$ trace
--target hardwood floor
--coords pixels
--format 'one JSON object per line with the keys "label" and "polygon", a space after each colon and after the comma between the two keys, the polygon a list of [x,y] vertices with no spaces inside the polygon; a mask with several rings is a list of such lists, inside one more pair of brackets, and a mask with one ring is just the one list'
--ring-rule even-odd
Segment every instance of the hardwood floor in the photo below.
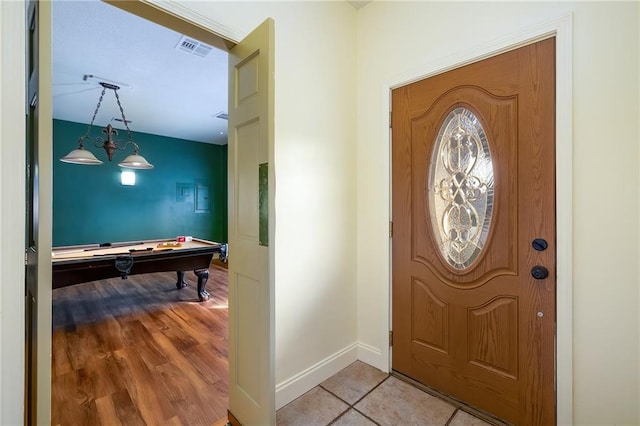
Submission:
{"label": "hardwood floor", "polygon": [[228,404],[228,374],[227,351],[228,342],[227,269],[212,265],[207,287],[212,299],[203,303],[198,302],[195,275],[191,272],[184,274],[190,287],[176,290],[176,273],[158,273],[132,276],[127,280],[109,279],[57,289],[53,292],[52,425],[211,425],[226,416]]}

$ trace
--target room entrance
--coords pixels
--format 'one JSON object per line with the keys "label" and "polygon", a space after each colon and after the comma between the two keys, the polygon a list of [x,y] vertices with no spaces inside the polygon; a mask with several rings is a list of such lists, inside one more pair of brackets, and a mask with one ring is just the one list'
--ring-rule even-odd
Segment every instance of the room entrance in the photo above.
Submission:
{"label": "room entrance", "polygon": [[[268,20],[237,44],[229,41],[181,17],[181,11],[169,11],[141,2],[111,2],[116,6],[140,16],[227,50],[230,56],[228,89],[231,100],[229,110],[229,244],[238,261],[229,260],[229,390],[229,410],[243,423],[269,423],[275,416],[273,355],[274,351],[273,282],[270,271],[273,263],[273,205],[268,203],[274,194],[273,167],[268,166],[273,160],[273,21]],[[250,263],[242,261],[243,257],[253,259]],[[48,386],[43,379],[38,386]]]}
{"label": "room entrance", "polygon": [[392,91],[392,180],[393,238],[392,277],[393,369],[426,385],[505,420],[519,424],[551,424],[555,422],[555,264],[556,260],[555,197],[555,42],[552,38],[399,88]]}

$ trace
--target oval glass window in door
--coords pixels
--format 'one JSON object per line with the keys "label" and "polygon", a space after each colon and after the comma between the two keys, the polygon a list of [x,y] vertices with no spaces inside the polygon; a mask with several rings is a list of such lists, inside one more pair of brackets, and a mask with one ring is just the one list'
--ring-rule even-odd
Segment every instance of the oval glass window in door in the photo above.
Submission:
{"label": "oval glass window in door", "polygon": [[428,176],[427,196],[431,223],[440,252],[448,264],[457,270],[463,271],[469,268],[479,256],[486,241],[491,223],[494,198],[494,179],[492,159],[486,135],[481,123],[474,113],[467,108],[457,107],[448,114],[440,127],[433,149]]}

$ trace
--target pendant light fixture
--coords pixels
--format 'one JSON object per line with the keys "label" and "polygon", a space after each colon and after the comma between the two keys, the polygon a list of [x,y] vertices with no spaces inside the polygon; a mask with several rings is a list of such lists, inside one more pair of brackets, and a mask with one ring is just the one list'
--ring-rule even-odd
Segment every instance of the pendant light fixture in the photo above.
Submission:
{"label": "pendant light fixture", "polygon": [[104,163],[92,153],[84,148],[84,142],[90,139],[90,133],[96,117],[107,89],[113,90],[120,113],[127,132],[127,141],[121,146],[122,142],[115,141],[113,137],[118,135],[118,131],[109,124],[101,131],[106,137],[96,137],[93,143],[95,147],[102,148],[106,151],[108,159],[111,162],[114,154],[118,150],[125,150],[129,145],[133,145],[133,154],[126,157],[123,161],[119,163],[120,167],[132,169],[150,169],[154,167],[143,157],[139,153],[139,146],[134,142],[118,94],[119,86],[101,81],[100,84],[103,88],[94,113],[85,135],[81,136],[78,141],[78,147],[65,156],[60,161],[73,164],[88,165],[98,165]]}

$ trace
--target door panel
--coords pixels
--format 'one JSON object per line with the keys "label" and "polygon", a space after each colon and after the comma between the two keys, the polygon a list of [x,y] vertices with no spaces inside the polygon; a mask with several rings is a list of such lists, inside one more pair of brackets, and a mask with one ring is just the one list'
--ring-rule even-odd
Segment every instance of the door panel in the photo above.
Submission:
{"label": "door panel", "polygon": [[273,114],[274,28],[272,19],[268,19],[230,51],[229,74],[230,78],[229,97],[229,145],[228,149],[229,177],[229,307],[229,407],[232,417],[244,425],[275,424],[274,325],[274,291],[271,270],[273,248],[261,244],[260,228],[273,232],[273,206],[269,206],[267,216],[260,215],[259,203],[261,190],[269,191],[267,199],[273,199],[273,167],[269,167],[267,188],[260,188],[259,169],[273,162]]}
{"label": "door panel", "polygon": [[[555,39],[549,39],[393,90],[392,94],[392,148],[393,284],[393,369],[500,418],[517,424],[553,424],[555,420],[555,121]],[[548,268],[548,278],[535,279],[530,272],[535,265]],[[549,244],[547,250],[535,250],[531,241],[543,237]]]}
{"label": "door panel", "polygon": [[[494,138],[492,142],[496,148],[493,152],[494,175],[514,177],[507,181],[500,179],[495,181],[495,191],[494,211],[506,211],[508,214],[496,214],[489,232],[489,240],[495,239],[501,241],[503,245],[493,248],[489,256],[485,250],[474,267],[463,273],[454,269],[443,259],[439,251],[431,249],[436,243],[430,221],[422,220],[428,212],[424,203],[413,203],[412,222],[412,235],[428,235],[430,238],[413,238],[412,253],[413,260],[422,263],[441,279],[454,287],[466,288],[479,286],[496,276],[517,274],[516,228],[517,224],[517,174],[513,172],[517,169],[517,147],[508,143],[517,139],[517,96],[494,96],[478,87],[468,86],[455,88],[435,100],[429,110],[412,120],[411,134],[415,136],[413,140],[412,153],[422,160],[413,163],[412,172],[413,178],[421,182],[427,182],[428,164],[421,163],[431,158],[433,146],[420,143],[438,131],[438,127],[452,106],[463,106],[476,111],[476,115],[485,126],[485,131]],[[422,197],[425,187],[417,184],[413,189],[412,196],[414,200]]]}

